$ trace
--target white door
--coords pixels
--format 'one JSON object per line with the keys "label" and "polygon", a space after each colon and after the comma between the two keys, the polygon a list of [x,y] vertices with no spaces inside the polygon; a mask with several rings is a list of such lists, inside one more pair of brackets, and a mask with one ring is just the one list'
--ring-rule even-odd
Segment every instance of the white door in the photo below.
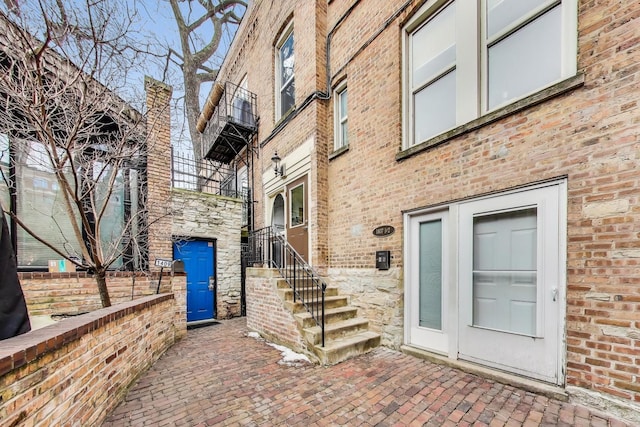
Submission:
{"label": "white door", "polygon": [[447,354],[449,349],[446,318],[448,294],[447,283],[447,241],[446,237],[448,216],[446,211],[430,214],[410,217],[408,225],[409,233],[407,237],[408,251],[411,257],[409,264],[409,286],[405,295],[405,305],[408,309],[407,314],[406,342],[411,345],[432,351]]}
{"label": "white door", "polygon": [[459,326],[458,349],[460,358],[557,384],[562,383],[561,367],[562,363],[560,352],[564,325],[561,310],[560,294],[564,295],[564,275],[561,271],[560,250],[561,186],[551,186],[463,203],[459,207]]}

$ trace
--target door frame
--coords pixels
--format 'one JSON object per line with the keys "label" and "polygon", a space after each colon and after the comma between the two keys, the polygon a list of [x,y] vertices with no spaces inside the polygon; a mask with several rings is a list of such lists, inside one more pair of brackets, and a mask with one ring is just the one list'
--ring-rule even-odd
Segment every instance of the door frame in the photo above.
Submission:
{"label": "door frame", "polygon": [[[213,258],[212,263],[214,282],[213,296],[212,319],[217,319],[218,309],[218,270],[217,263],[218,259],[217,252],[217,238],[181,235],[172,235],[172,259],[175,260],[174,245],[178,242],[202,241],[207,242],[211,242],[213,246]],[[187,311],[186,302],[186,285],[185,288],[185,312]],[[185,269],[185,276],[187,273]]]}
{"label": "door frame", "polygon": [[[546,187],[558,186],[557,227],[558,237],[558,260],[557,265],[558,275],[557,292],[558,315],[557,328],[559,332],[557,338],[557,380],[553,382],[543,378],[529,377],[558,385],[564,385],[566,376],[566,325],[567,307],[566,299],[567,277],[567,219],[568,201],[567,178],[562,178],[540,182],[503,191],[457,200],[428,207],[403,211],[404,239],[403,245],[404,253],[404,276],[405,280],[404,301],[404,344],[434,353],[446,354],[450,360],[463,360],[459,353],[460,334],[459,329],[462,325],[459,267],[460,241],[460,206],[465,203],[474,202],[519,193],[524,193]],[[448,349],[441,351],[412,343],[411,328],[411,301],[416,298],[416,290],[411,288],[412,284],[411,279],[414,258],[411,248],[417,237],[411,235],[411,223],[423,218],[435,217],[444,210],[448,213],[448,227],[443,227],[443,247],[445,237],[449,245],[443,256],[450,260],[443,284],[448,287],[448,298],[444,300],[443,311],[448,310],[448,315],[443,320],[443,331],[448,337]],[[501,368],[479,361],[472,362],[490,368]]]}

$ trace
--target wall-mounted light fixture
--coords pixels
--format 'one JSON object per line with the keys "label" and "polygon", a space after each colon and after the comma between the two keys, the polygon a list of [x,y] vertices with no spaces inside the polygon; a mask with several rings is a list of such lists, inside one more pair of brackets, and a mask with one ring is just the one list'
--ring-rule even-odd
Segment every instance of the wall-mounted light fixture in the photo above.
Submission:
{"label": "wall-mounted light fixture", "polygon": [[279,176],[284,177],[286,172],[285,165],[281,163],[281,159],[278,155],[276,151],[271,159],[274,167],[274,172],[276,177]]}

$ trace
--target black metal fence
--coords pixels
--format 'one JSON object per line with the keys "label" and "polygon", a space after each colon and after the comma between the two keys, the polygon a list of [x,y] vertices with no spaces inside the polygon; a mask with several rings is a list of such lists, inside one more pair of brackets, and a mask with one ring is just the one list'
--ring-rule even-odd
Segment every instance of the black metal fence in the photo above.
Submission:
{"label": "black metal fence", "polygon": [[247,262],[248,266],[257,265],[266,265],[272,268],[277,268],[282,276],[293,290],[294,302],[300,301],[321,329],[322,346],[325,346],[325,294],[327,285],[285,239],[283,228],[275,226],[256,230],[249,235],[247,254]]}

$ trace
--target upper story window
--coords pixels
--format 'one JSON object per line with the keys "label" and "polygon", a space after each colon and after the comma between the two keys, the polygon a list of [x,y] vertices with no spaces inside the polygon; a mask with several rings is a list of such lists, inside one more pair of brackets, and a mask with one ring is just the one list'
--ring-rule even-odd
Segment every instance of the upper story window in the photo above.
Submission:
{"label": "upper story window", "polygon": [[291,25],[283,34],[276,45],[277,52],[276,67],[276,119],[280,118],[295,106],[295,85],[294,62],[294,37],[293,28]]}
{"label": "upper story window", "polygon": [[475,2],[429,0],[405,27],[404,67],[404,148],[418,144],[449,130],[548,87],[576,74],[577,42],[577,0],[483,0]]}
{"label": "upper story window", "polygon": [[334,150],[336,150],[348,146],[348,130],[347,99],[347,89],[346,85],[341,85],[335,92],[335,105],[334,103],[335,121]]}

